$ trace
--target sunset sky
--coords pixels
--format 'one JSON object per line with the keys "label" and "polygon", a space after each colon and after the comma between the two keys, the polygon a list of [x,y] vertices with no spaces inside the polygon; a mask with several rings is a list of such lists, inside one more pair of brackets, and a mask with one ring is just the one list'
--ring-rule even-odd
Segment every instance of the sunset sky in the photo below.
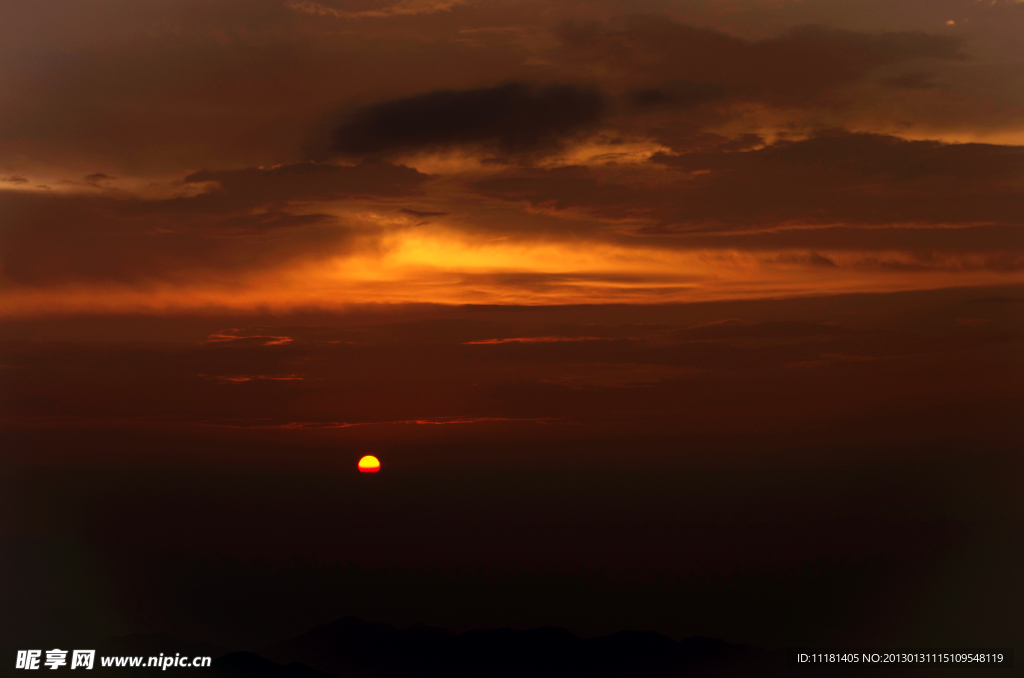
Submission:
{"label": "sunset sky", "polygon": [[[0,620],[0,635],[20,639],[153,632],[252,648],[347,614],[398,624],[429,623],[455,629],[560,625],[585,635],[634,628],[772,646],[835,642],[1004,645],[1024,639],[1021,517],[1024,371],[1024,1],[1010,0],[49,0],[0,6],[0,410],[5,581],[0,597],[19,617]],[[381,459],[380,474],[359,476],[355,462],[366,453]]]}
{"label": "sunset sky", "polygon": [[1018,45],[1024,10],[1018,2],[458,2],[450,0],[335,4],[274,2],[50,2],[5,8],[0,142],[3,316],[98,312],[344,308],[367,303],[522,304],[645,303],[922,289],[1021,282],[1020,212],[1024,155],[1024,50]]}

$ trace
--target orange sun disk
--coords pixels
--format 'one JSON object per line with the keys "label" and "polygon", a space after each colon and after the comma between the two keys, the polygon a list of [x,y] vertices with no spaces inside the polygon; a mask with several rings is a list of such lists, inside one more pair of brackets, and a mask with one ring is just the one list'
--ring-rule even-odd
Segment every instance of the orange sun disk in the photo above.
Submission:
{"label": "orange sun disk", "polygon": [[358,463],[358,468],[361,473],[377,473],[380,469],[380,461],[375,456],[367,455],[361,458]]}

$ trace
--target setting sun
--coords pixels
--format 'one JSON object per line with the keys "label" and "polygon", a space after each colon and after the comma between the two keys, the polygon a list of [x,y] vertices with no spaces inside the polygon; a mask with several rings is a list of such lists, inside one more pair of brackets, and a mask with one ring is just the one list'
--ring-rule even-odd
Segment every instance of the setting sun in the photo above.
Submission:
{"label": "setting sun", "polygon": [[377,473],[380,469],[380,461],[375,456],[367,455],[361,458],[358,463],[358,468],[361,473]]}

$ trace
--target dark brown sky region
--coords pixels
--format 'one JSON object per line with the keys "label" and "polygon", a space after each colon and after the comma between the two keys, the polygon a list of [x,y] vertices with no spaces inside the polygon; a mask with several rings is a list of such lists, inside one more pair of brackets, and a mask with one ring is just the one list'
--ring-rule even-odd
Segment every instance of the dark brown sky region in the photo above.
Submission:
{"label": "dark brown sky region", "polygon": [[[235,649],[261,648],[346,615],[403,626],[422,623],[452,630],[561,626],[585,638],[630,629],[780,648],[795,646],[1024,647],[1024,462],[1024,3],[1017,0],[75,0],[0,3],[0,629],[3,652],[30,642],[154,632]],[[357,473],[362,454],[380,457],[380,474]]]}

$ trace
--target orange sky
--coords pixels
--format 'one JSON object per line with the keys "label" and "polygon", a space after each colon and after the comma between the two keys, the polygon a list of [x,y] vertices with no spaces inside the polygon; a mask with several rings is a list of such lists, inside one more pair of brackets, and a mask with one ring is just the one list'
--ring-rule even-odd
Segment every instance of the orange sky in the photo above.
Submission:
{"label": "orange sky", "polygon": [[1024,5],[1015,2],[863,3],[855,14],[832,3],[593,3],[453,2],[260,3],[160,3],[127,13],[114,1],[52,14],[37,5],[5,8],[0,130],[0,315],[7,317],[104,312],[342,308],[361,303],[524,304],[649,303],[892,291],[1021,282],[1024,252],[1020,228],[1024,168],[1024,53],[1011,37],[1024,27]]}

